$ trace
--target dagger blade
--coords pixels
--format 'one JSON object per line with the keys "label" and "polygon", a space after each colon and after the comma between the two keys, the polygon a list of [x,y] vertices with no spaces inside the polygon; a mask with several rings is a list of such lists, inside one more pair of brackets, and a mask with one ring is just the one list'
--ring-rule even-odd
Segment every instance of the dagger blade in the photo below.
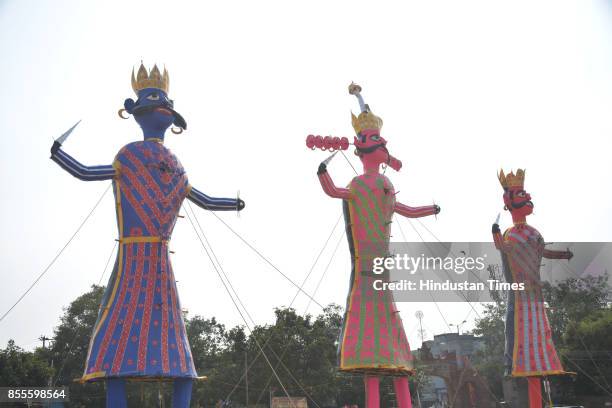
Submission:
{"label": "dagger blade", "polygon": [[65,141],[77,126],[78,125],[80,124],[81,120],[80,120],[77,122],[69,129],[59,137],[55,140],[62,145]]}
{"label": "dagger blade", "polygon": [[321,163],[323,163],[327,166],[329,163],[334,157],[338,152],[339,151],[336,151],[332,154],[326,159]]}

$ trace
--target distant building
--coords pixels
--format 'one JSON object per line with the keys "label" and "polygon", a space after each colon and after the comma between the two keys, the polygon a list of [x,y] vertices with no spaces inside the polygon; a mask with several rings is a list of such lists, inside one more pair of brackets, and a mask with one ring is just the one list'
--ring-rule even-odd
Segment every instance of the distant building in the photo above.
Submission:
{"label": "distant building", "polygon": [[423,387],[419,397],[423,408],[441,407],[445,407],[448,402],[448,390],[445,381],[442,377],[434,376],[429,376],[427,385]]}
{"label": "distant building", "polygon": [[470,358],[476,351],[484,349],[484,341],[480,338],[473,335],[453,333],[445,333],[443,334],[435,335],[434,340],[430,340],[423,342],[429,348],[434,359],[444,358],[448,355],[454,353],[456,357],[458,367],[462,368],[466,357]]}
{"label": "distant building", "polygon": [[420,398],[422,408],[445,408],[451,406],[455,408],[488,408],[496,405],[491,400],[483,382],[471,365],[471,357],[475,352],[484,348],[484,343],[481,338],[471,335],[461,335],[457,333],[446,333],[435,336],[433,340],[425,341],[417,353],[428,375],[428,383],[421,389]]}

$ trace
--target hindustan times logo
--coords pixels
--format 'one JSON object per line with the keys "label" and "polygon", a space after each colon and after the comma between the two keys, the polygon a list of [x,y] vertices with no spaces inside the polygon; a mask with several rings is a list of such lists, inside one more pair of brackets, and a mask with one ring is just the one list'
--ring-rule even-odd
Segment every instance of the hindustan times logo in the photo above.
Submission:
{"label": "hindustan times logo", "polygon": [[395,254],[397,255],[384,257],[377,257],[373,259],[373,274],[381,274],[386,270],[391,270],[406,271],[413,275],[419,270],[439,270],[452,271],[460,275],[468,271],[483,271],[485,268],[485,261],[486,255],[477,257],[463,256],[465,257],[427,257],[423,254],[417,257],[410,256],[407,254]]}

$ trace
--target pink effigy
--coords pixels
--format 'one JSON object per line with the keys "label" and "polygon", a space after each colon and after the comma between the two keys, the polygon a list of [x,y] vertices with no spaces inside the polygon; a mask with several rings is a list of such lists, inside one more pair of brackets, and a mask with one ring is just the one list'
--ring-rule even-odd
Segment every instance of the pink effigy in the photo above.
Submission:
{"label": "pink effigy", "polygon": [[[379,407],[379,376],[390,375],[395,376],[394,382],[399,408],[411,408],[408,375],[413,374],[413,359],[407,337],[391,291],[373,290],[373,281],[382,277],[372,274],[372,258],[388,256],[392,218],[395,213],[406,217],[415,218],[437,214],[440,210],[437,205],[411,207],[396,201],[396,192],[389,178],[380,172],[381,166],[386,165],[396,170],[401,169],[401,162],[387,151],[387,142],[380,134],[382,120],[371,112],[369,106],[364,104],[360,94],[361,89],[352,83],[348,91],[358,98],[362,111],[358,116],[352,115],[352,123],[356,133],[354,139],[355,153],[361,160],[364,172],[358,175],[344,188],[336,186],[327,170],[328,159],[319,165],[318,176],[322,187],[327,196],[342,199],[346,231],[352,260],[350,286],[339,344],[338,357],[338,370],[365,373],[366,403],[368,408]],[[314,136],[307,139],[307,147],[330,150],[325,143],[326,138],[318,139]]]}

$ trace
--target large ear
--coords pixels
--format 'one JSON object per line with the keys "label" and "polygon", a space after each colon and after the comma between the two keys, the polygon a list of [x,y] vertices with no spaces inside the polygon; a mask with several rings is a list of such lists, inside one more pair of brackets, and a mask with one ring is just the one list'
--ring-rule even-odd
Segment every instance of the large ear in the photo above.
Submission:
{"label": "large ear", "polygon": [[186,130],[187,126],[185,119],[177,112],[173,110],[174,118],[173,124],[178,127],[184,129],[182,130]]}
{"label": "large ear", "polygon": [[127,112],[131,114],[133,113],[133,108],[134,108],[136,104],[134,100],[130,98],[129,98],[124,101],[124,107]]}

